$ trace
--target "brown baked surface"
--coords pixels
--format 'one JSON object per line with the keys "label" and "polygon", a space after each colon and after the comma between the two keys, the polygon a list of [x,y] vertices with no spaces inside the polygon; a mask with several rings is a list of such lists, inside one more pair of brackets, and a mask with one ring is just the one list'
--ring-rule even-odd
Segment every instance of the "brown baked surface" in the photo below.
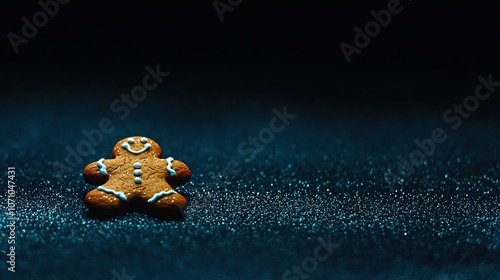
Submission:
{"label": "brown baked surface", "polygon": [[[182,216],[187,204],[186,200],[180,193],[172,192],[174,188],[189,181],[191,175],[188,166],[179,160],[171,160],[170,172],[166,169],[169,164],[167,159],[161,159],[162,151],[159,145],[151,139],[141,136],[134,136],[125,138],[116,143],[113,149],[111,159],[106,159],[88,164],[83,171],[83,177],[86,182],[99,187],[86,194],[85,203],[91,213],[101,216],[106,215],[113,215],[123,211],[128,204],[132,204],[155,214],[166,217],[173,216]],[[175,175],[170,174],[171,170],[175,171]],[[164,195],[160,192],[169,192]]]}

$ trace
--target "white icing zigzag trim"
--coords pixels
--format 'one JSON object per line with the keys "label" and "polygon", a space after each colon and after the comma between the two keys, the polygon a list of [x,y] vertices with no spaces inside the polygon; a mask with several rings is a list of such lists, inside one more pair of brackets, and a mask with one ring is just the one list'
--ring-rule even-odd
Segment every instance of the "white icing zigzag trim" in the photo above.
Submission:
{"label": "white icing zigzag trim", "polygon": [[127,199],[127,198],[123,192],[118,192],[114,190],[109,189],[102,186],[98,186],[97,189],[114,195],[121,199],[122,201],[126,201]]}
{"label": "white icing zigzag trim", "polygon": [[172,157],[168,157],[166,160],[168,164],[167,165],[167,170],[171,176],[177,175],[176,174],[175,170],[172,169],[172,161],[174,160]]}
{"label": "white icing zigzag trim", "polygon": [[176,191],[172,190],[171,190],[167,192],[166,191],[162,191],[153,195],[153,197],[146,202],[150,203],[153,203],[160,198],[164,196],[173,194],[177,193]]}
{"label": "white icing zigzag trim", "polygon": [[106,165],[103,164],[104,158],[101,158],[98,162],[97,160],[97,164],[100,169],[100,173],[104,175],[105,175],[109,174],[107,173],[107,169]]}

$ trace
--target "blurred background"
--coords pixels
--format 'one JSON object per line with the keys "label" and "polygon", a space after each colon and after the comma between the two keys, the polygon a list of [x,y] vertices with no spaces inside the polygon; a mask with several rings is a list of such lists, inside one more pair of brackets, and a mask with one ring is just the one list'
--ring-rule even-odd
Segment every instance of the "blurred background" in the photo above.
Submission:
{"label": "blurred background", "polygon": [[[33,37],[18,44],[16,53],[7,35],[12,32],[22,37],[23,16],[33,23],[33,16],[43,8],[34,1],[2,1],[2,31],[4,38],[1,45],[2,89],[19,86],[41,88],[64,86],[77,86],[92,92],[93,87],[131,87],[140,78],[146,65],[161,64],[162,68],[172,73],[167,85],[187,89],[186,98],[192,97],[212,99],[225,94],[227,98],[251,100],[257,98],[268,100],[279,97],[289,101],[298,101],[301,106],[331,105],[345,103],[412,103],[448,105],[462,99],[474,89],[477,76],[496,72],[499,59],[498,16],[499,4],[494,1],[449,3],[433,3],[426,1],[371,1],[362,3],[349,1],[297,1],[285,4],[279,1],[234,1],[230,3],[222,1],[124,1],[119,4],[111,3],[70,1],[66,4],[58,4],[58,11],[44,22],[43,16],[36,19],[42,25]],[[352,63],[348,63],[339,45],[343,42],[354,47],[355,27],[365,30],[367,23],[375,20],[370,10],[379,13],[393,4],[398,13],[392,14],[385,27],[373,28],[375,36],[369,38],[367,45],[349,56]]]}

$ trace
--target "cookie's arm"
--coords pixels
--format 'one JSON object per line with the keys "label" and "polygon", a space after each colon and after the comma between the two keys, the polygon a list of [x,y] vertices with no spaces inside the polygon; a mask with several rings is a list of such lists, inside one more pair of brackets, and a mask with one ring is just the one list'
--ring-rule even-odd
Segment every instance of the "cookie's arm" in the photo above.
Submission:
{"label": "cookie's arm", "polygon": [[173,160],[172,158],[168,158],[167,161],[167,172],[168,170],[170,177],[169,175],[166,179],[167,183],[173,187],[176,187],[184,184],[188,182],[191,176],[190,170],[187,165],[182,162],[177,160]]}
{"label": "cookie's arm", "polygon": [[83,177],[86,182],[93,185],[102,185],[107,182],[109,176],[107,172],[107,167],[104,163],[104,159],[100,159],[99,161],[88,164],[84,169],[83,173]]}

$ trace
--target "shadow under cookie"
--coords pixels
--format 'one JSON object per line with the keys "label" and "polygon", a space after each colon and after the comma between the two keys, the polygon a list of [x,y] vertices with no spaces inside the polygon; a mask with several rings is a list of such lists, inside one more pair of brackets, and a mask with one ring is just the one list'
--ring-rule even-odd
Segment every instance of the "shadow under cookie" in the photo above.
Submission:
{"label": "shadow under cookie", "polygon": [[88,203],[88,199],[91,194],[90,192],[86,197],[86,204],[89,210],[87,214],[87,218],[105,220],[124,215],[129,212],[143,213],[162,220],[166,220],[181,221],[185,220],[185,214],[184,212],[187,206],[187,201],[182,194],[176,193],[175,196],[163,197],[154,203],[150,203],[138,197],[135,197],[126,201],[118,200],[112,198],[108,198],[115,203],[107,204],[97,206],[96,204]]}

